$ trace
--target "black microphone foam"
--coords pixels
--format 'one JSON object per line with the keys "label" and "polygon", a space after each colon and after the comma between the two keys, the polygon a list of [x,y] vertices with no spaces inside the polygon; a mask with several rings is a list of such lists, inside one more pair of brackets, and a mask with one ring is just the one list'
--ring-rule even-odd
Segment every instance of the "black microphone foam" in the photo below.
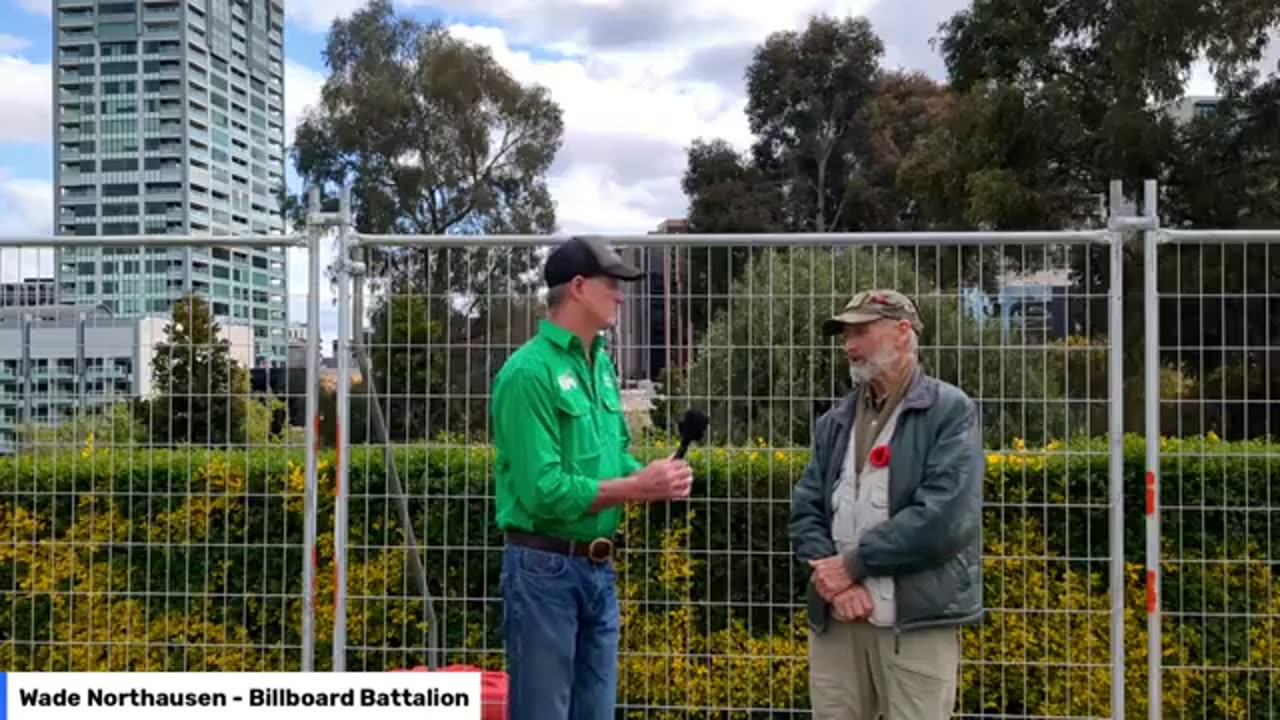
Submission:
{"label": "black microphone foam", "polygon": [[709,420],[705,414],[698,410],[691,408],[685,412],[678,425],[681,441],[675,457],[677,459],[683,459],[691,443],[701,441],[704,437]]}

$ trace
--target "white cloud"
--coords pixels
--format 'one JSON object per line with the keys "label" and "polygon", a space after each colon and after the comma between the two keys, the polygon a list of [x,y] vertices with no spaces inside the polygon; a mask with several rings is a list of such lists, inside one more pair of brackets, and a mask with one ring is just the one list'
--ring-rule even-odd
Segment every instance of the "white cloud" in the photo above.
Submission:
{"label": "white cloud", "polygon": [[[565,113],[565,141],[549,179],[562,231],[636,231],[653,227],[664,218],[684,216],[687,205],[679,186],[688,144],[697,137],[721,137],[743,148],[751,141],[743,112],[744,90],[741,72],[751,47],[779,28],[800,28],[814,11],[840,14],[864,12],[876,0],[803,0],[793,3],[739,5],[731,0],[690,0],[679,3],[644,0],[549,0],[531,3],[515,0],[430,0],[432,8],[497,21],[503,26],[454,24],[449,29],[458,36],[490,48],[499,62],[521,81],[546,85]],[[312,30],[325,31],[333,19],[347,15],[361,4],[359,0],[323,0],[288,5],[291,19]],[[289,77],[286,98],[314,98],[323,79],[313,73],[305,90],[295,88],[294,78],[313,72],[299,67]],[[429,0],[403,0],[401,7],[424,6]],[[290,127],[295,122],[298,108],[290,108]]]}
{"label": "white cloud", "polygon": [[723,137],[744,147],[750,138],[743,114],[741,92],[703,82],[679,78],[690,51],[676,47],[662,54],[633,51],[615,51],[595,54],[588,60],[534,57],[530,52],[513,49],[502,29],[455,24],[449,29],[457,36],[490,48],[496,59],[520,81],[545,85],[563,110],[566,128],[565,142],[550,181],[562,231],[632,232],[650,228],[666,217],[684,215],[686,204],[679,187],[679,176],[683,169],[685,148],[696,137]]}
{"label": "white cloud", "polygon": [[31,45],[30,40],[26,38],[4,33],[0,33],[0,55],[15,54],[25,49]]}
{"label": "white cloud", "polygon": [[[739,3],[727,0],[397,0],[398,9],[425,7],[469,19],[449,26],[454,34],[490,48],[498,61],[524,82],[546,85],[565,113],[565,140],[549,179],[562,231],[634,231],[650,229],[664,218],[684,216],[688,205],[679,187],[688,144],[696,138],[723,138],[744,149],[751,139],[743,112],[745,83],[742,74],[752,49],[774,31],[802,28],[812,14],[872,15],[889,51],[889,63],[905,62],[938,74],[942,65],[926,42],[940,23],[964,4],[964,0],[927,0],[911,18],[902,17],[887,0],[797,0],[791,3]],[[358,8],[363,0],[319,0],[288,5],[293,20],[311,29],[325,31],[331,21]],[[1206,89],[1204,68],[1196,68],[1189,87],[1194,92]]]}
{"label": "white cloud", "polygon": [[572,54],[615,47],[646,48],[657,59],[667,55],[669,50],[686,51],[701,47],[761,41],[769,32],[802,26],[812,14],[856,15],[865,13],[877,0],[795,0],[785,3],[740,3],[735,0],[685,0],[679,3],[660,0],[544,0],[540,3],[521,0],[411,0],[411,4],[426,4],[475,17],[489,17],[500,21],[515,44],[533,43]]}
{"label": "white cloud", "polygon": [[[32,63],[22,58],[9,55],[0,55],[0,87],[5,88],[6,101],[0,104],[0,142],[50,142],[52,135],[51,84],[51,65]],[[0,44],[6,36],[0,36]]]}
{"label": "white cloud", "polygon": [[1187,96],[1210,96],[1216,94],[1217,90],[1216,80],[1214,79],[1211,66],[1207,61],[1202,59],[1192,63],[1186,88]]}
{"label": "white cloud", "polygon": [[53,191],[51,182],[47,179],[15,177],[4,168],[0,168],[0,237],[51,233],[53,226],[52,210],[53,200]]}
{"label": "white cloud", "polygon": [[332,21],[345,16],[367,4],[365,0],[311,0],[307,2],[285,2],[286,19],[297,24],[304,29],[314,32],[324,32],[328,30]]}
{"label": "white cloud", "polygon": [[[39,235],[46,235],[52,232],[52,185],[48,180],[15,177],[7,170],[0,168],[0,238]],[[51,247],[25,246],[21,247],[7,247],[0,251],[0,282],[14,282],[24,278],[42,276],[53,277],[53,251]]]}
{"label": "white cloud", "polygon": [[17,5],[30,13],[48,17],[52,17],[52,7],[55,0],[16,0]]}
{"label": "white cloud", "polygon": [[325,76],[322,72],[312,69],[292,60],[285,60],[285,102],[286,146],[292,146],[294,139],[294,134],[297,124],[308,107],[314,105],[319,99]]}

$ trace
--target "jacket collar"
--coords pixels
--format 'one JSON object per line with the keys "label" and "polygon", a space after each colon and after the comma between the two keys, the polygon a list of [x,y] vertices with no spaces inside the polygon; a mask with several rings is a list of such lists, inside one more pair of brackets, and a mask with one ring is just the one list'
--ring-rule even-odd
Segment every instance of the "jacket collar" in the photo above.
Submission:
{"label": "jacket collar", "polygon": [[[921,410],[931,408],[938,398],[938,381],[928,374],[922,366],[918,366],[902,401],[902,409],[907,410]],[[865,385],[857,385],[835,407],[833,417],[839,426],[847,426],[851,424],[862,393],[866,391]]]}

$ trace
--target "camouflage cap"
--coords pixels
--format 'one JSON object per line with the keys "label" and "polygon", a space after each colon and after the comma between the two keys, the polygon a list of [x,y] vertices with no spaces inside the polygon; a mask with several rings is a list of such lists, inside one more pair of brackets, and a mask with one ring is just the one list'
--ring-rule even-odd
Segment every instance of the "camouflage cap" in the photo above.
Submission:
{"label": "camouflage cap", "polygon": [[841,333],[846,325],[866,323],[884,319],[910,321],[918,334],[923,332],[924,327],[914,303],[905,295],[895,290],[883,289],[861,291],[851,298],[840,313],[824,321],[822,325],[823,334],[830,336]]}

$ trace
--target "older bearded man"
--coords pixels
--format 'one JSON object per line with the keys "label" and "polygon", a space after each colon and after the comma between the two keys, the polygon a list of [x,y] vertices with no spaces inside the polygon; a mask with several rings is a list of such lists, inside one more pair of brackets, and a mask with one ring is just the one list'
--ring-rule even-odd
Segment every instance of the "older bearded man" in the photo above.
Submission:
{"label": "older bearded man", "polygon": [[841,313],[823,323],[826,335],[843,334],[853,387],[851,392],[816,422],[811,460],[794,490],[790,530],[795,555],[811,573],[808,594],[810,629],[810,690],[814,717],[820,720],[941,720],[950,716],[955,704],[959,659],[959,626],[982,621],[983,609],[981,566],[982,514],[981,499],[985,460],[977,405],[960,389],[928,375],[916,359],[922,324],[915,304],[899,292],[875,289],[855,295]]}

